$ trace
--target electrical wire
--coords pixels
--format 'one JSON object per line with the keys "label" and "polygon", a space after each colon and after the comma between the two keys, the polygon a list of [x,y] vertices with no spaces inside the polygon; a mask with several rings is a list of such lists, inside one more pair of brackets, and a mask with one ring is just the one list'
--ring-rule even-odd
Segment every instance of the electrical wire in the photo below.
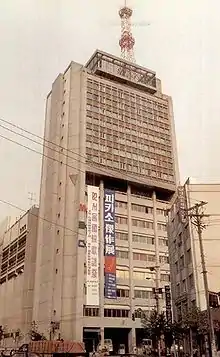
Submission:
{"label": "electrical wire", "polygon": [[[0,124],[0,127],[24,138],[44,147],[46,147],[52,151],[54,151],[69,158],[74,160],[75,161],[80,162],[80,159],[77,159],[69,155],[65,154],[62,152],[56,150],[45,145],[45,141],[46,142],[60,149],[64,150],[68,153],[74,154],[80,158],[83,158],[83,162],[87,161],[94,165],[96,163],[93,161],[88,159],[86,155],[83,155],[72,150],[66,148],[53,142],[46,139],[38,135],[19,126],[12,123],[1,118],[0,117],[0,121],[1,121],[16,128],[37,138],[43,141],[43,143],[40,143],[19,133],[12,130]],[[122,170],[111,167],[111,171],[112,170],[123,175],[124,173]],[[135,180],[135,176],[130,174],[126,172],[126,177],[130,178],[131,180]],[[98,166],[100,172],[101,172],[105,175],[106,175],[106,171],[103,167]],[[77,167],[73,167],[64,163],[64,165],[66,165],[75,169]],[[55,158],[48,157],[52,160]],[[7,140],[6,137],[2,137],[6,140]],[[18,142],[12,141],[16,144]],[[81,170],[80,170],[77,168],[80,171],[85,172]],[[29,149],[32,151],[34,150]],[[57,161],[59,160],[54,160]]]}
{"label": "electrical wire", "polygon": [[[53,161],[60,163],[60,161],[47,155],[36,150],[29,147],[14,140],[6,137],[0,134],[0,137],[19,146],[31,151],[40,155],[47,158],[51,159]],[[63,164],[66,166],[71,168],[76,169],[76,168],[68,164]]]}
{"label": "electrical wire", "polygon": [[83,234],[79,233],[76,231],[72,230],[72,229],[65,226],[49,220],[38,215],[39,214],[34,214],[31,210],[32,209],[26,210],[10,202],[0,199],[0,202],[4,204],[8,205],[21,211],[27,213],[25,212],[29,212],[31,215],[36,217],[40,219],[41,220],[46,221],[46,222],[56,226],[72,232],[72,233],[77,234],[84,236]]}
{"label": "electrical wire", "polygon": [[[29,208],[28,212],[32,215],[39,218],[41,220],[46,221],[46,222],[51,224],[69,231],[75,234],[83,236],[84,239],[85,237],[85,235],[76,231],[73,230],[67,227],[57,223],[49,220],[31,212],[31,211]],[[0,202],[4,204],[6,204],[23,212],[27,212],[27,210],[24,209],[10,202],[0,199]],[[167,264],[165,263],[161,263],[160,266],[160,268]],[[100,240],[100,245],[103,249],[104,245]],[[120,250],[120,246],[117,246],[117,249]],[[124,246],[123,247],[124,249]]]}

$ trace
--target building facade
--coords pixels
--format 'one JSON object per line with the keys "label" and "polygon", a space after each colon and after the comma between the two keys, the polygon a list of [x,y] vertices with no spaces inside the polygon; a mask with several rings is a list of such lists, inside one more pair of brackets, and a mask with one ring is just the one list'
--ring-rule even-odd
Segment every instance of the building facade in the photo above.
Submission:
{"label": "building facade", "polygon": [[203,279],[201,260],[201,254],[197,230],[192,220],[188,215],[191,208],[202,201],[207,203],[204,207],[204,214],[210,217],[203,217],[203,223],[205,227],[202,231],[202,240],[204,251],[206,268],[208,277],[209,292],[217,294],[220,290],[219,253],[220,244],[219,233],[219,212],[218,196],[220,196],[220,184],[199,184],[191,183],[190,178],[184,186],[179,188],[178,193],[173,203],[168,218],[169,251],[171,274],[171,278],[172,294],[174,306],[175,318],[180,319],[190,307],[196,306],[202,310],[206,310],[207,308]]}
{"label": "building facade", "polygon": [[[169,284],[168,247],[165,212],[175,191],[178,180],[178,172],[175,136],[171,98],[162,93],[160,81],[152,71],[97,50],[85,66],[72,62],[65,72],[57,77],[47,98],[45,129],[44,153],[42,171],[40,203],[40,216],[46,219],[39,221],[37,258],[35,283],[34,321],[37,321],[42,333],[49,334],[54,338],[58,336],[69,339],[84,340],[87,345],[96,344],[99,339],[110,338],[115,341],[120,333],[121,341],[128,349],[137,344],[138,332],[142,328],[140,318],[141,310],[148,311],[152,310],[156,303],[152,288]],[[163,295],[160,297],[160,309],[164,307]]]}
{"label": "building facade", "polygon": [[38,208],[34,206],[2,234],[0,238],[0,323],[4,332],[4,337],[1,343],[1,347],[13,347],[28,339],[28,332],[30,331],[33,318],[32,314],[33,310],[34,282],[35,274],[37,230],[38,224]]}

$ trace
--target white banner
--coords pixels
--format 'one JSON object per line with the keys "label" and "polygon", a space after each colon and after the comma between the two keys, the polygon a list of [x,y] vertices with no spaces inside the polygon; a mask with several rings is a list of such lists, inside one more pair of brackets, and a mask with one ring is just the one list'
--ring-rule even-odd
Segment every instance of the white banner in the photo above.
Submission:
{"label": "white banner", "polygon": [[88,196],[87,219],[87,245],[86,264],[87,268],[86,285],[86,305],[99,306],[99,187],[92,186],[88,186],[87,192]]}

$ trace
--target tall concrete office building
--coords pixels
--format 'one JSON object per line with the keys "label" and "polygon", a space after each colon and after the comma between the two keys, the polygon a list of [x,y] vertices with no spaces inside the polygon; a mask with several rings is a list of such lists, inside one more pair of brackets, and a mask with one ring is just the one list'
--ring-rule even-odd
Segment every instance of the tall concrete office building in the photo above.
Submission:
{"label": "tall concrete office building", "polygon": [[[99,339],[112,339],[115,350],[118,343],[124,343],[128,349],[139,343],[141,332],[141,314],[152,310],[156,304],[153,288],[162,288],[169,283],[168,244],[167,240],[165,211],[176,188],[178,173],[174,124],[171,98],[162,93],[160,80],[156,77],[156,73],[148,69],[97,50],[92,56],[85,66],[72,62],[63,74],[57,77],[47,98],[45,128],[44,155],[43,159],[39,216],[45,219],[39,220],[34,313],[34,319],[37,323],[41,332],[52,338],[59,337],[80,340],[84,339],[88,348],[97,344]],[[165,304],[163,293],[159,300],[159,308],[163,309]]]}

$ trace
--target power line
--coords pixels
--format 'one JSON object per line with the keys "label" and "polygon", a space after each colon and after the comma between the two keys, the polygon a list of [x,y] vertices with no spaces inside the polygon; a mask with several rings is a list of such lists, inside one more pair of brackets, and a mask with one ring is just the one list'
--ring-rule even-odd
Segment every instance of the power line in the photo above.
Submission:
{"label": "power line", "polygon": [[[48,158],[52,160],[53,161],[60,163],[60,161],[56,159],[46,155],[46,154],[40,152],[27,146],[20,143],[12,139],[6,137],[0,134],[0,137],[4,139],[17,145],[29,150],[40,155]],[[75,169],[77,168],[65,163],[64,165],[67,165],[65,166]]]}
{"label": "power line", "polygon": [[26,210],[10,202],[0,199],[0,202],[4,204],[8,205],[21,211],[27,213],[25,212],[29,212],[31,215],[36,217],[51,224],[56,226],[67,230],[72,232],[72,233],[84,236],[83,234],[73,230],[65,226],[49,220],[38,215],[39,214],[34,214],[31,210],[32,209]]}
{"label": "power line", "polygon": [[[60,149],[64,150],[68,153],[74,154],[80,158],[83,158],[84,162],[86,160],[92,164],[94,164],[94,161],[88,159],[87,156],[73,151],[46,139],[23,128],[10,122],[0,118],[0,121],[2,121],[18,129],[38,138],[44,142],[46,142]],[[45,143],[41,143],[35,140],[15,131],[4,126],[0,124],[0,127],[26,139],[48,149],[73,160],[77,162],[82,162],[81,160],[73,157],[67,154],[45,145]],[[70,167],[74,169],[78,169],[79,171],[84,172],[84,171],[80,169],[70,165],[63,163],[65,165]],[[10,140],[14,143],[19,145],[18,142],[14,141],[11,139],[2,136],[0,136],[6,140]],[[118,172],[123,173],[120,169],[116,169],[113,167],[111,167],[111,170]],[[40,154],[51,159],[52,160],[56,161],[61,162],[53,158],[49,157],[42,153],[38,152]],[[99,171],[106,175],[106,172],[103,168],[99,167]],[[130,177],[132,181],[134,177],[135,176],[129,174],[126,172],[127,177],[129,178]],[[33,151],[31,148],[23,146],[24,147],[32,151]],[[34,152],[37,153],[36,149]]]}
{"label": "power line", "polygon": [[[26,137],[22,134],[16,132],[2,125],[0,125],[2,127],[6,130],[13,132],[14,134],[22,136],[29,140],[34,142],[46,148],[45,143],[46,142],[60,149],[65,150],[68,154],[68,152],[73,154],[84,160],[83,162],[87,161],[94,165],[95,164],[97,164],[93,161],[88,159],[86,155],[83,155],[72,150],[65,148],[65,147],[55,143],[38,135],[19,126],[9,121],[3,120],[5,119],[0,118],[0,122],[1,121],[22,131],[36,137],[37,138],[44,142],[42,143],[37,142],[30,138]],[[125,174],[125,172],[119,169],[112,167],[111,166],[111,170],[121,174]],[[80,160],[68,155],[61,152],[59,152],[62,155],[67,156],[67,157],[76,161],[80,162]],[[134,180],[135,176],[126,172],[126,175],[128,179]],[[106,169],[102,168],[99,164],[98,167],[99,171],[106,175]],[[58,152],[52,148],[48,147],[51,151],[53,151]],[[49,159],[53,160],[53,157]],[[71,167],[75,169],[77,168],[73,167]],[[66,165],[65,162],[64,165]],[[78,170],[81,171],[83,170]]]}

